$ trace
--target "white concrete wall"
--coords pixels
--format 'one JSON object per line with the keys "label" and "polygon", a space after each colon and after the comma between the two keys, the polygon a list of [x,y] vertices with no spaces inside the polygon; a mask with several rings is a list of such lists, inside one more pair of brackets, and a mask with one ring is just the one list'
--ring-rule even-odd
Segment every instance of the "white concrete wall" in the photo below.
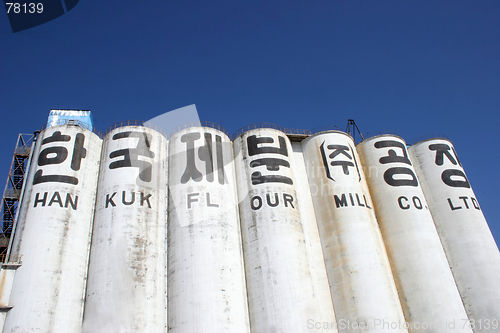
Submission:
{"label": "white concrete wall", "polygon": [[243,243],[251,326],[253,333],[284,332],[333,332],[337,330],[310,327],[311,320],[330,323],[336,322],[329,297],[315,294],[317,281],[313,278],[316,261],[308,255],[307,237],[301,219],[296,191],[296,183],[291,164],[292,147],[284,133],[273,129],[257,129],[246,132],[234,140],[235,160]]}
{"label": "white concrete wall", "polygon": [[404,318],[390,266],[376,219],[362,166],[356,151],[353,139],[344,132],[331,131],[314,135],[302,142],[309,181],[319,228],[337,320],[354,323],[351,329],[339,329],[340,332],[408,332],[404,327],[391,328],[383,326],[383,322],[394,323],[404,322]]}
{"label": "white concrete wall", "polygon": [[500,253],[488,226],[476,197],[461,165],[452,143],[443,139],[432,139],[415,144],[409,148],[409,153],[415,164],[415,169],[425,195],[437,229],[457,285],[469,317],[476,333],[492,332],[493,328],[492,322],[496,319],[497,327],[500,319]]}
{"label": "white concrete wall", "polygon": [[175,134],[170,140],[168,238],[168,320],[169,332],[183,333],[188,332],[221,332],[250,333],[247,302],[236,189],[231,141],[223,132],[210,128],[193,127],[183,130]]}
{"label": "white concrete wall", "polygon": [[405,142],[399,137],[391,135],[382,135],[365,140],[356,147],[361,158],[377,217],[392,267],[406,321],[411,325],[409,332],[441,333],[446,332],[473,332],[463,325],[467,317],[427,204],[407,153]]}
{"label": "white concrete wall", "polygon": [[102,140],[92,133],[79,127],[69,125],[48,128],[40,134],[40,152],[34,157],[33,167],[36,172],[30,174],[28,181],[34,187],[25,201],[29,208],[26,213],[22,235],[22,241],[18,246],[23,264],[17,269],[9,305],[14,307],[8,312],[3,332],[75,332],[80,331],[83,311],[84,291],[86,282],[91,225],[93,217]]}
{"label": "white concrete wall", "polygon": [[84,323],[84,332],[94,333],[101,332],[164,332],[166,325],[166,189],[167,172],[168,141],[162,134],[146,127],[127,126],[115,129],[108,133],[104,140],[92,243],[88,283],[86,295]]}
{"label": "white concrete wall", "polygon": [[0,270],[0,307],[8,307],[14,279],[16,270],[16,267],[8,268],[2,267]]}
{"label": "white concrete wall", "polygon": [[10,297],[15,276],[16,270],[19,266],[15,265],[11,265],[3,265],[0,271],[0,328],[3,329],[7,313],[11,307],[9,306],[10,302]]}

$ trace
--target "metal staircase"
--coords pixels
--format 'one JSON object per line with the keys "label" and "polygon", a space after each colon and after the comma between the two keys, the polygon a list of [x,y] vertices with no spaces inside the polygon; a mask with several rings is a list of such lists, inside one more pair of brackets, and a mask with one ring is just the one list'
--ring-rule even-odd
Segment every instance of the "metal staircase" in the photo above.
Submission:
{"label": "metal staircase", "polygon": [[32,146],[35,138],[35,134],[19,134],[13,156],[2,199],[1,210],[0,215],[2,219],[0,234],[0,254],[5,254],[8,246],[10,237],[12,233],[12,229],[14,225],[19,205],[22,195],[23,188],[28,170],[29,159]]}

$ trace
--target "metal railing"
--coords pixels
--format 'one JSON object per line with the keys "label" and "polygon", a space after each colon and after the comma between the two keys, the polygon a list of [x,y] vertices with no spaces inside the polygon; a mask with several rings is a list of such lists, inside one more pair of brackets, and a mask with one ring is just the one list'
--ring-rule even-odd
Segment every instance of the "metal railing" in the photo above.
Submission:
{"label": "metal railing", "polygon": [[[336,125],[325,126],[309,129],[286,128],[273,123],[264,122],[251,124],[241,128],[231,135],[223,126],[209,121],[203,121],[189,122],[181,125],[168,134],[164,132],[161,128],[149,122],[141,120],[127,120],[118,122],[108,128],[104,134],[100,132],[93,127],[92,132],[102,138],[111,131],[117,128],[129,126],[140,126],[152,129],[159,132],[168,139],[182,130],[194,127],[206,127],[216,129],[226,134],[232,141],[242,134],[254,129],[267,128],[279,130],[288,135],[301,135],[308,136],[323,132],[334,130],[348,133],[341,129]],[[56,125],[75,125],[89,130],[89,125],[77,120],[59,119]],[[432,138],[442,138],[449,139],[446,135],[440,134],[430,134],[422,136],[407,141],[412,144],[424,140]],[[401,136],[397,132],[389,130],[381,130],[364,133],[365,139],[375,136],[386,134]],[[47,124],[40,129],[42,130],[47,129]]]}
{"label": "metal railing", "polygon": [[342,130],[336,125],[332,125],[330,126],[324,126],[315,128],[311,130],[311,135],[322,132],[330,131],[332,130],[346,132]]}
{"label": "metal railing", "polygon": [[130,126],[144,127],[149,128],[156,131],[160,133],[168,139],[169,135],[163,131],[160,127],[149,122],[141,120],[128,120],[124,121],[118,122],[113,125],[107,129],[104,135],[106,135],[113,130],[117,128],[125,127]]}
{"label": "metal railing", "polygon": [[161,133],[168,139],[173,137],[177,133],[185,129],[196,127],[204,127],[217,129],[225,134],[233,141],[235,138],[244,133],[251,130],[261,128],[269,128],[278,130],[290,135],[302,135],[309,136],[321,132],[332,130],[336,130],[341,131],[337,125],[319,127],[311,130],[309,129],[285,128],[273,123],[257,123],[246,126],[240,129],[231,135],[222,125],[207,121],[200,121],[190,122],[180,125],[168,134],[164,133],[162,129],[151,123],[140,120],[129,120],[116,123],[107,129],[104,135],[117,128],[128,126],[141,126],[153,129]]}
{"label": "metal railing", "polygon": [[0,254],[0,261],[1,263],[12,264],[21,264],[22,262],[22,255],[20,254]]}
{"label": "metal railing", "polygon": [[182,130],[189,128],[196,127],[204,127],[216,129],[222,132],[228,136],[230,139],[231,137],[227,130],[222,126],[218,124],[212,122],[204,121],[196,121],[194,122],[189,122],[179,126],[170,133],[170,137],[173,137],[174,135]]}
{"label": "metal railing", "polygon": [[54,124],[50,124],[50,126],[49,127],[47,123],[39,130],[42,131],[50,127],[60,126],[69,125],[78,126],[87,130],[91,131],[95,134],[101,139],[105,136],[104,135],[94,127],[88,124],[78,120],[68,119],[60,119]]}
{"label": "metal railing", "polygon": [[311,135],[311,130],[307,129],[301,129],[289,128],[285,128],[284,131],[285,134],[290,135],[300,135],[307,136]]}
{"label": "metal railing", "polygon": [[11,188],[6,188],[4,191],[4,198],[12,198],[19,199],[21,191],[21,189]]}
{"label": "metal railing", "polygon": [[257,123],[245,126],[246,127],[241,128],[237,131],[231,136],[231,140],[233,140],[242,134],[249,131],[254,129],[265,128],[269,128],[279,130],[283,132],[284,132],[285,128],[282,127],[273,123],[269,123],[263,122],[265,123]]}
{"label": "metal railing", "polygon": [[281,131],[286,134],[291,135],[302,135],[309,136],[321,132],[332,130],[336,130],[340,131],[339,127],[334,125],[330,126],[326,126],[315,128],[311,130],[307,129],[285,128],[280,126],[273,123],[256,123],[244,127],[235,132],[231,137],[231,140],[233,140],[244,133],[254,129],[264,128],[268,128],[275,129]]}
{"label": "metal railing", "polygon": [[402,137],[398,132],[389,130],[381,130],[377,131],[374,131],[368,132],[364,134],[364,138],[365,140],[369,138],[381,135],[393,135],[398,136],[402,138]]}
{"label": "metal railing", "polygon": [[409,145],[412,145],[421,141],[427,140],[430,139],[438,139],[438,138],[450,140],[451,141],[449,137],[447,135],[440,133],[431,133],[433,134],[428,134],[416,137],[411,140],[407,141],[408,146]]}

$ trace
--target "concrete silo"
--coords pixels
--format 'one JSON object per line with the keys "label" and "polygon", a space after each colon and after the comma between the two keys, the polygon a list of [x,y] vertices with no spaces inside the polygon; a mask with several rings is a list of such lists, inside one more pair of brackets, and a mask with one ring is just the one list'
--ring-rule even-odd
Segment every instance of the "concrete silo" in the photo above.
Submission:
{"label": "concrete silo", "polygon": [[233,159],[232,144],[227,135],[217,129],[203,126],[204,122],[201,126],[183,129],[173,135],[170,140],[169,169],[168,249],[168,320],[169,332],[223,332],[246,333],[250,332],[243,260]]}
{"label": "concrete silo", "polygon": [[458,288],[470,319],[471,325],[476,333],[491,332],[500,319],[500,254],[471,186],[451,142],[444,139],[432,139],[417,143],[409,148],[409,153],[415,164],[415,169],[425,195]]}
{"label": "concrete silo", "polygon": [[[295,185],[296,189],[296,202],[303,229],[304,237],[304,243],[306,250],[307,259],[310,268],[309,272],[313,287],[313,294],[319,298],[319,302],[326,304],[332,304],[329,288],[327,272],[320,239],[316,217],[308,181],[302,146],[300,142],[290,140],[292,149],[290,156],[290,164],[293,171]],[[326,324],[321,319],[321,313],[313,318],[309,318],[307,322],[306,329],[314,331],[322,326],[325,327],[332,326],[331,323]],[[334,326],[337,327],[337,322]]]}
{"label": "concrete silo", "polygon": [[104,139],[95,216],[85,305],[84,332],[164,332],[166,325],[166,203],[167,157],[168,141],[161,133],[143,126],[125,126],[112,129]]}
{"label": "concrete silo", "polygon": [[407,152],[405,142],[399,137],[392,135],[381,135],[365,140],[357,146],[365,171],[375,210],[394,275],[405,317],[410,326],[409,332],[472,332],[470,328],[463,325],[467,317],[428,207]]}
{"label": "concrete silo", "polygon": [[330,131],[316,134],[302,141],[304,157],[320,233],[336,316],[339,324],[349,321],[353,327],[347,332],[365,332],[369,326],[369,332],[408,332],[401,324],[396,327],[384,327],[383,323],[403,323],[404,318],[385,248],[373,208],[364,173],[353,140],[348,134],[338,131]]}
{"label": "concrete silo", "polygon": [[[282,332],[304,332],[310,330],[317,332],[336,332],[335,317],[326,279],[320,279],[314,269],[325,269],[324,266],[318,267],[317,259],[311,257],[311,248],[307,237],[312,237],[311,226],[305,227],[300,218],[308,215],[298,213],[301,205],[297,199],[296,181],[293,172],[292,148],[289,140],[283,132],[273,129],[264,128],[251,130],[234,139],[235,160],[246,275],[251,326],[254,333]],[[327,328],[321,323],[328,323]]]}
{"label": "concrete silo", "polygon": [[10,304],[13,308],[8,312],[3,332],[76,332],[81,329],[90,240],[102,140],[95,134],[78,126],[70,125],[49,127],[40,133],[27,185],[27,189],[23,204],[27,206],[26,212],[22,214],[24,219],[18,236],[23,240],[14,242],[13,250],[22,255],[22,266],[17,269],[10,300]]}

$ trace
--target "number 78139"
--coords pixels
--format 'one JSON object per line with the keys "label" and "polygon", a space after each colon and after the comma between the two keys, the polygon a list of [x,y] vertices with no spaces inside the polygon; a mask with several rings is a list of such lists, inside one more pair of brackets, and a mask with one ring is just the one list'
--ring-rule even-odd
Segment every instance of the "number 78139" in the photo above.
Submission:
{"label": "number 78139", "polygon": [[18,3],[6,3],[7,7],[8,5],[7,11],[8,15],[12,9],[12,12],[16,14],[21,13],[42,13],[43,11],[43,4],[41,3],[22,3],[24,4]]}

